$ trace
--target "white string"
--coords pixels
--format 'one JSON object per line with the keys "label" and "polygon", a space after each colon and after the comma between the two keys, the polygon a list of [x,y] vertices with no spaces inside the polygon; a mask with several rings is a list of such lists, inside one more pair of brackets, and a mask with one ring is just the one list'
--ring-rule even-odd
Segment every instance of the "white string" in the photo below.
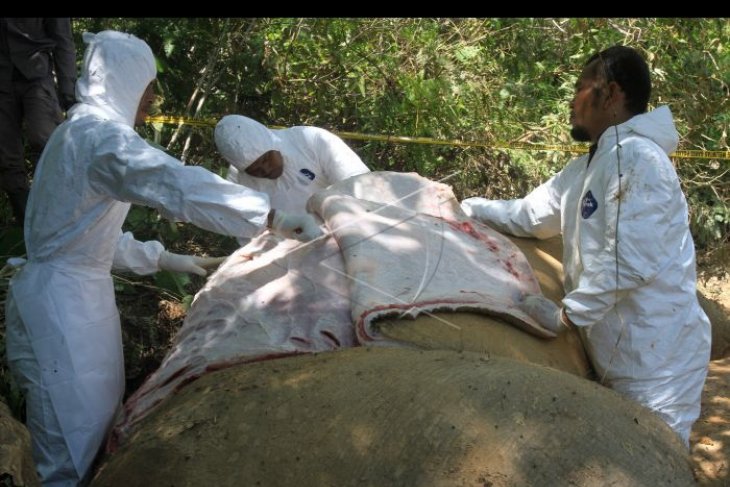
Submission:
{"label": "white string", "polygon": [[[619,320],[620,326],[619,333],[612,351],[607,365],[599,381],[603,386],[607,374],[617,354],[619,345],[623,335],[625,327],[625,323],[618,308],[619,294],[619,259],[618,255],[619,237],[619,224],[620,220],[621,204],[623,196],[621,181],[622,176],[621,169],[621,145],[619,141],[618,124],[614,123],[616,155],[617,159],[617,173],[618,185],[617,200],[616,223],[614,239],[615,271],[615,275],[614,310]],[[599,57],[604,73],[604,77],[606,84],[606,89],[609,89],[608,82],[609,84],[608,70],[603,56],[599,53]],[[614,107],[614,122],[616,122],[616,113]]]}

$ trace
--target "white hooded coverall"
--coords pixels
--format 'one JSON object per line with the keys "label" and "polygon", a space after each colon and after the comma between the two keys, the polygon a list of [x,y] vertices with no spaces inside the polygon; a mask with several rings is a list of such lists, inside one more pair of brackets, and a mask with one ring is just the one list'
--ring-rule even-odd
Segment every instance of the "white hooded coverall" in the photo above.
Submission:
{"label": "white hooded coverall", "polygon": [[[326,130],[317,127],[299,126],[284,129],[272,130],[257,121],[241,115],[228,115],[221,119],[215,128],[215,142],[220,153],[231,164],[227,179],[269,195],[272,207],[296,214],[306,213],[306,203],[310,196],[334,183],[370,171],[357,154],[338,137]],[[255,177],[245,173],[245,169],[267,151],[276,150],[281,153],[284,163],[282,175],[275,179]]]}
{"label": "white hooded coverall", "polygon": [[88,45],[77,89],[78,103],[69,111],[69,118],[52,135],[39,162],[30,195],[24,229],[29,261],[10,283],[6,317],[8,362],[27,399],[27,424],[31,432],[34,458],[44,485],[75,485],[87,475],[124,395],[124,370],[120,324],[110,269],[114,267],[147,274],[159,270],[158,259],[164,247],[158,241],[139,242],[129,233],[122,234],[121,229],[131,203],[152,206],[169,218],[193,223],[207,230],[238,237],[252,236],[264,226],[270,208],[267,196],[229,182],[200,167],[189,167],[147,144],[132,128],[142,94],[156,75],[154,56],[147,44],[131,35],[107,31],[83,36]]}
{"label": "white hooded coverall", "polygon": [[653,111],[635,116],[617,127],[609,127],[600,137],[593,157],[589,164],[587,155],[574,159],[560,172],[522,199],[503,201],[470,198],[463,202],[473,217],[509,234],[547,238],[563,233],[566,296],[562,303],[569,318],[578,328],[598,376],[605,377],[607,385],[653,410],[675,430],[687,445],[692,425],[699,416],[701,394],[708,367],[711,335],[710,324],[696,297],[695,249],[689,228],[687,204],[668,154],[676,149],[678,138],[669,107],[663,106]]}

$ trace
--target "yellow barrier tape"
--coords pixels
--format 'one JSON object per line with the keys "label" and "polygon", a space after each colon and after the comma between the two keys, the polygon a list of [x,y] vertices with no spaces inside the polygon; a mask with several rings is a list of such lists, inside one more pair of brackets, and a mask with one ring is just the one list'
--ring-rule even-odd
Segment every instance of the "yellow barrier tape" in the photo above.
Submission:
{"label": "yellow barrier tape", "polygon": [[185,117],[167,116],[161,116],[148,116],[145,120],[149,123],[162,123],[180,125],[204,126],[215,127],[219,119],[193,119]]}
{"label": "yellow barrier tape", "polygon": [[[332,131],[335,135],[347,139],[367,141],[380,141],[391,143],[442,145],[461,147],[476,147],[497,150],[549,151],[576,153],[588,153],[588,147],[584,145],[562,145],[515,143],[494,143],[468,142],[452,139],[434,139],[426,137],[416,137],[370,134],[341,131]],[[147,123],[163,123],[179,125],[188,125],[202,127],[215,127],[219,119],[212,118],[206,119],[194,119],[185,117],[165,116],[151,116],[147,118]],[[688,159],[710,159],[730,161],[730,151],[704,150],[678,150],[669,155],[673,158]],[[286,128],[281,126],[268,126],[275,129]]]}

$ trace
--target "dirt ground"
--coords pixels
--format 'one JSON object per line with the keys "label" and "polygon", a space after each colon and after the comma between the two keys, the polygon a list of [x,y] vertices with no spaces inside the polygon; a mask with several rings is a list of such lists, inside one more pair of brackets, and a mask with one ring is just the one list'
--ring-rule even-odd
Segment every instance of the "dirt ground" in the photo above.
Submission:
{"label": "dirt ground", "polygon": [[[700,419],[694,425],[691,440],[691,455],[696,477],[700,485],[713,486],[730,486],[730,355],[726,357],[712,361],[702,397],[702,410]],[[724,255],[714,255],[712,259],[700,260],[699,265],[700,272],[698,286],[708,298],[723,306],[730,315],[730,274],[727,270],[730,250],[725,249]]]}

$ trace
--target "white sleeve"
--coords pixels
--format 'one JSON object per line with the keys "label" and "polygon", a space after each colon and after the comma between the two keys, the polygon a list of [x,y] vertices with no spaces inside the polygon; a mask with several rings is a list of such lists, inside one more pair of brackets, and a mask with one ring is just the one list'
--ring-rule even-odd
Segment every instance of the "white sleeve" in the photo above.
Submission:
{"label": "white sleeve", "polygon": [[370,171],[357,154],[341,139],[337,136],[323,129],[317,128],[317,136],[314,138],[317,147],[313,148],[318,157],[323,173],[330,184],[346,179],[353,176],[369,172]]}
{"label": "white sleeve", "polygon": [[173,220],[187,222],[216,233],[238,237],[253,237],[265,226],[270,208],[268,195],[227,181],[202,167],[186,166],[176,159],[149,145],[129,127],[108,123],[97,131],[92,161],[88,169],[89,184],[95,190],[119,200],[155,208],[165,217]]}
{"label": "white sleeve", "polygon": [[[580,326],[589,326],[601,320],[615,305],[617,296],[625,296],[626,292],[652,283],[660,272],[669,265],[671,260],[680,258],[682,247],[690,236],[687,225],[687,212],[679,182],[669,159],[656,148],[641,144],[632,152],[626,151],[621,180],[620,218],[618,209],[619,179],[615,166],[605,169],[610,175],[606,186],[603,204],[606,209],[606,221],[603,238],[606,245],[593,255],[583,257],[584,267],[576,288],[562,300],[572,322]],[[617,234],[619,242],[617,253],[616,238]],[[618,266],[618,284],[615,278]]]}
{"label": "white sleeve", "polygon": [[559,173],[538,187],[522,199],[508,200],[490,200],[478,197],[462,200],[462,206],[471,217],[487,224],[500,232],[519,237],[536,237],[540,239],[545,239],[561,234],[561,192],[559,186]]}
{"label": "white sleeve", "polygon": [[158,263],[161,253],[165,250],[163,245],[159,242],[154,240],[143,242],[136,240],[131,232],[121,232],[117,244],[112,265],[112,269],[123,271],[129,271],[139,275],[144,275],[153,273],[159,271],[159,267]]}

